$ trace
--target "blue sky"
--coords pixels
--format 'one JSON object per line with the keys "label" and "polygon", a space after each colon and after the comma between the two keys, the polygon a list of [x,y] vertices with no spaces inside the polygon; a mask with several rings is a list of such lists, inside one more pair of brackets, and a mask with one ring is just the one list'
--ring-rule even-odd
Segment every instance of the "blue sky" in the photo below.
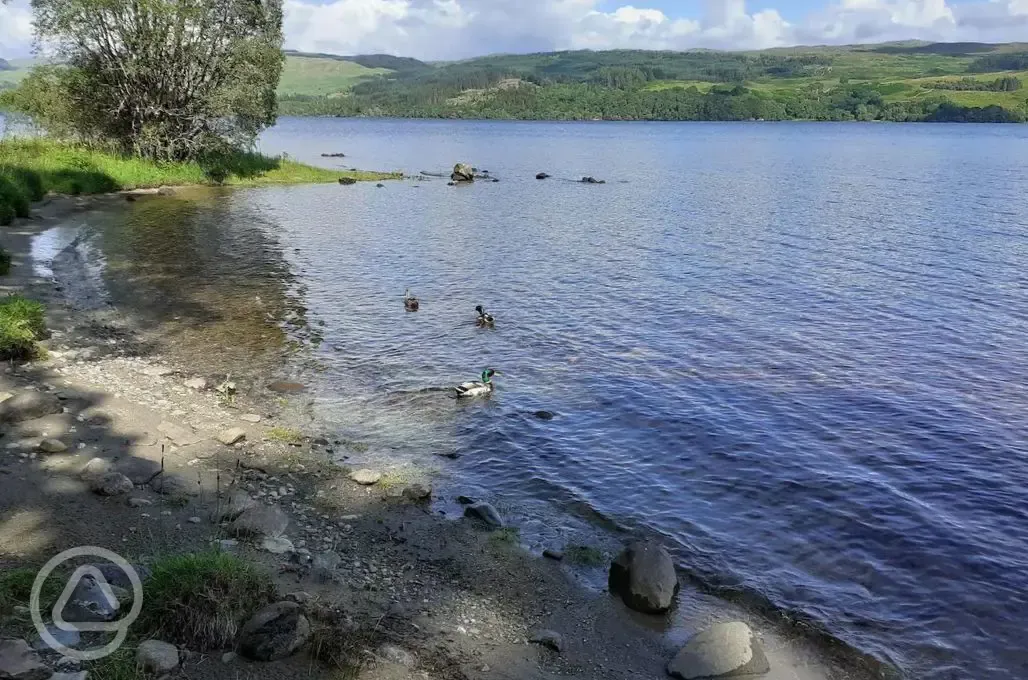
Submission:
{"label": "blue sky", "polygon": [[[342,54],[382,52],[425,59],[459,59],[491,53],[612,48],[677,49],[704,48],[748,50],[791,45],[869,43],[902,40],[1010,42],[1028,40],[1028,0],[284,0],[286,47]],[[27,0],[13,0],[0,6],[0,57],[22,56],[30,52],[31,18]]]}

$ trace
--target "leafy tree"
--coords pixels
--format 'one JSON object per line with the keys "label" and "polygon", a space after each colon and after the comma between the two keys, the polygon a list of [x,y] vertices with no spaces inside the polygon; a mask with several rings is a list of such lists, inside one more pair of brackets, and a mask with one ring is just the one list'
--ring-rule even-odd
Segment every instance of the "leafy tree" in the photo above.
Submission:
{"label": "leafy tree", "polygon": [[[276,107],[275,91],[282,67],[282,0],[32,0],[38,43],[55,47],[64,68],[35,73],[21,102],[44,128],[65,134],[70,129],[80,139],[107,143],[128,152],[160,160],[176,160],[193,158],[249,145],[263,128],[274,123]],[[54,105],[59,94],[65,104]]]}

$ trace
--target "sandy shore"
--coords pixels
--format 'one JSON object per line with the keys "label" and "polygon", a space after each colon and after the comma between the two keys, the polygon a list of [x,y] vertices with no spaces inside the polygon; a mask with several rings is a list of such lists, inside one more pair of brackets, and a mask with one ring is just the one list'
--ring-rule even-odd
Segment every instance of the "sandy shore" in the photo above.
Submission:
{"label": "sandy shore", "polygon": [[[14,267],[0,288],[45,301],[52,334],[48,361],[5,367],[0,375],[0,391],[16,395],[33,391],[58,397],[59,412],[4,427],[0,451],[0,568],[36,566],[65,548],[83,545],[103,546],[141,564],[157,555],[218,548],[235,552],[273,573],[282,594],[303,590],[318,607],[332,611],[366,642],[361,678],[665,678],[665,666],[689,636],[717,621],[746,620],[757,632],[770,660],[772,680],[873,677],[847,659],[753,614],[684,586],[672,615],[654,617],[633,613],[608,593],[585,587],[578,567],[525,553],[513,531],[493,532],[476,520],[449,518],[404,489],[416,483],[430,488],[432,479],[407,479],[364,486],[350,480],[350,471],[329,461],[332,443],[312,433],[289,442],[275,405],[251,403],[185,384],[198,376],[152,352],[130,320],[111,310],[87,312],[71,308],[54,282],[33,274],[31,239],[83,211],[116,208],[124,195],[52,199],[1,233],[0,244],[14,255]],[[261,542],[236,541],[213,516],[231,493],[246,494],[258,504],[277,507],[290,517],[285,536],[294,550],[275,555]],[[191,677],[341,677],[301,653],[288,660],[262,663],[193,656],[183,670]],[[111,498],[95,494],[80,472],[96,458],[133,481],[133,491]],[[556,630],[564,641],[560,652],[527,642],[534,629]],[[380,643],[396,644],[411,653],[406,666],[375,654]],[[335,553],[339,563],[329,571],[311,568],[310,558]],[[41,439],[58,439],[68,450],[56,453],[39,452]],[[230,428],[241,428],[245,438],[231,446],[218,440]],[[590,581],[602,581],[605,567],[598,567]]]}

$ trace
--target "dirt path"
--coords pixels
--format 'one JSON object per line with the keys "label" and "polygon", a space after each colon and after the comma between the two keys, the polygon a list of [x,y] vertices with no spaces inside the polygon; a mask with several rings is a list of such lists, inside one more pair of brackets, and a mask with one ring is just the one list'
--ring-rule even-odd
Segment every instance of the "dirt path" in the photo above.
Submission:
{"label": "dirt path", "polygon": [[[93,199],[57,199],[39,209],[37,219],[17,223],[3,234],[2,245],[14,255],[15,267],[1,288],[46,301],[53,333],[50,360],[1,370],[0,397],[32,394],[50,405],[47,415],[2,426],[0,461],[0,569],[38,565],[65,548],[83,545],[103,546],[143,565],[157,555],[218,548],[233,551],[273,572],[281,594],[304,591],[298,598],[333,614],[343,630],[359,631],[364,663],[358,676],[369,680],[391,678],[664,678],[666,664],[688,635],[719,620],[747,620],[758,630],[771,662],[773,680],[864,677],[836,663],[807,641],[780,634],[766,622],[692,591],[680,594],[679,610],[690,612],[688,628],[667,630],[673,618],[634,615],[612,596],[585,588],[574,577],[574,567],[523,552],[514,531],[491,531],[473,519],[449,519],[404,489],[415,483],[430,487],[429,479],[363,486],[351,481],[347,470],[329,462],[330,441],[285,436],[272,406],[239,403],[211,389],[190,388],[188,367],[168,365],[137,340],[130,321],[109,312],[85,313],[68,308],[52,283],[34,276],[29,253],[32,237],[74,212],[125,200],[116,196]],[[276,556],[260,541],[239,541],[216,518],[233,492],[284,511],[290,519],[285,535],[293,550]],[[301,654],[284,661],[263,664],[196,656],[180,671],[192,678],[341,677]],[[83,468],[102,465],[131,479],[132,490],[110,497],[97,494]],[[560,653],[527,641],[538,627],[558,631],[564,640]],[[376,653],[382,643],[398,645],[412,657],[396,664]],[[229,447],[216,439],[229,428],[241,428],[246,438]],[[42,453],[42,440],[59,440],[67,451]],[[332,557],[330,570],[317,567],[327,557]]]}

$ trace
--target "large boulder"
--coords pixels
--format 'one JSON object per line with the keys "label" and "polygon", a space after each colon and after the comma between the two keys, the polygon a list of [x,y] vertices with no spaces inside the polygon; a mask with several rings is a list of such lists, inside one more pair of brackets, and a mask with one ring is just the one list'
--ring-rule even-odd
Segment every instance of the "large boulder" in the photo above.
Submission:
{"label": "large boulder", "polygon": [[731,678],[764,674],[770,672],[770,666],[763,650],[749,626],[741,622],[730,622],[716,625],[692,637],[683,648],[668,665],[667,670],[672,677],[690,680]]}
{"label": "large boulder", "polygon": [[232,531],[238,535],[268,538],[280,538],[285,532],[289,523],[288,515],[278,507],[270,506],[257,506],[244,511],[231,525]]}
{"label": "large boulder", "polygon": [[455,165],[450,179],[454,182],[473,182],[475,178],[475,174],[472,167],[463,163],[459,163]]}
{"label": "large boulder", "polygon": [[91,490],[98,495],[111,497],[126,494],[132,492],[134,488],[132,480],[122,473],[111,471],[101,476],[97,476],[90,478],[89,482]]}
{"label": "large boulder", "polygon": [[61,412],[62,408],[58,397],[53,394],[29,390],[21,392],[10,398],[0,403],[0,422],[20,422],[40,418]]}
{"label": "large boulder", "polygon": [[301,606],[294,602],[284,601],[267,606],[256,613],[244,626],[239,635],[239,650],[242,655],[257,661],[274,661],[290,656],[306,643],[311,633],[310,623],[303,614]]}
{"label": "large boulder", "polygon": [[0,679],[7,680],[44,680],[50,677],[51,671],[42,661],[37,653],[22,639],[0,640]]}
{"label": "large boulder", "polygon": [[668,552],[658,544],[650,542],[637,542],[628,547],[612,562],[609,573],[608,586],[611,592],[620,595],[627,606],[637,611],[652,614],[659,614],[668,610],[679,588],[679,584],[673,560]]}
{"label": "large boulder", "polygon": [[498,511],[490,504],[483,502],[477,502],[465,507],[464,516],[474,518],[480,520],[491,528],[500,528],[504,527],[504,522]]}

